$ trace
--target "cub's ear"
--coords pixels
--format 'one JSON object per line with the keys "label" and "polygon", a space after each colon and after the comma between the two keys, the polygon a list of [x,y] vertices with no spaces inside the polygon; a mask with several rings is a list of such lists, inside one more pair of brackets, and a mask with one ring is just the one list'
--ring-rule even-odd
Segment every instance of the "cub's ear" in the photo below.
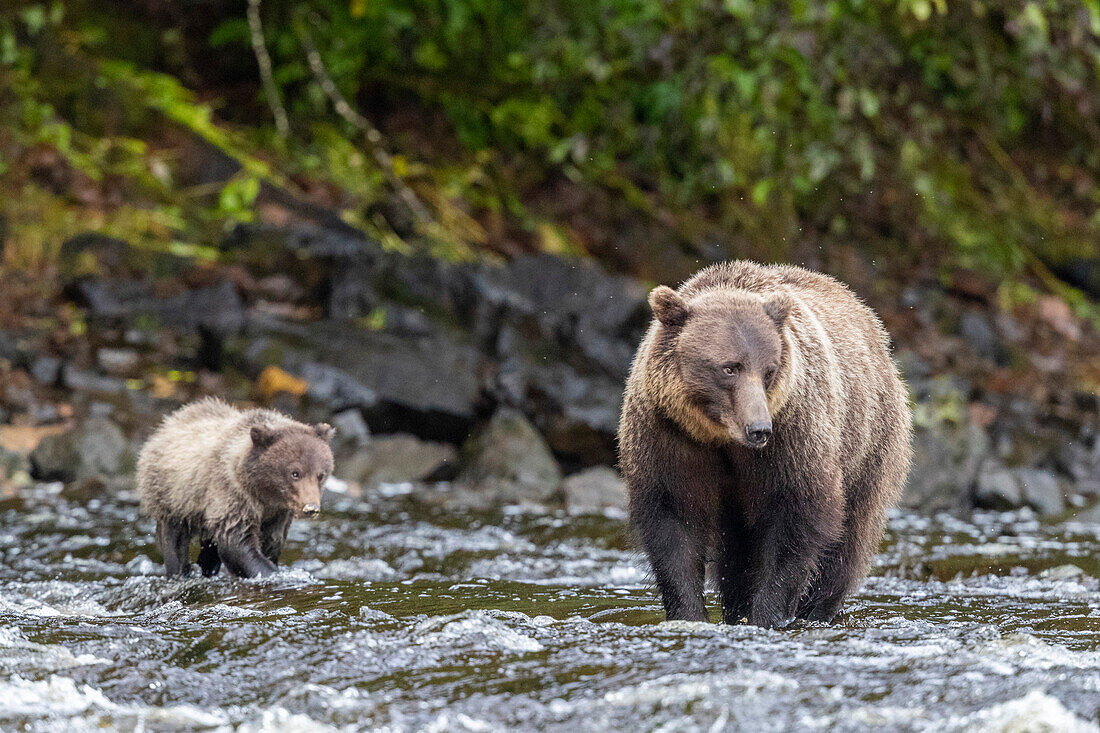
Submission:
{"label": "cub's ear", "polygon": [[780,292],[772,295],[765,301],[763,306],[766,314],[774,321],[777,327],[782,328],[788,317],[793,306],[793,301],[789,294],[784,292]]}
{"label": "cub's ear", "polygon": [[648,300],[655,317],[665,326],[676,327],[683,325],[688,315],[688,307],[685,301],[679,294],[670,288],[662,285],[651,291]]}
{"label": "cub's ear", "polygon": [[251,440],[254,446],[261,449],[267,448],[275,442],[279,435],[278,430],[263,426],[253,426],[251,429]]}
{"label": "cub's ear", "polygon": [[335,428],[326,423],[318,423],[313,426],[314,433],[321,439],[326,442],[331,442],[335,434]]}

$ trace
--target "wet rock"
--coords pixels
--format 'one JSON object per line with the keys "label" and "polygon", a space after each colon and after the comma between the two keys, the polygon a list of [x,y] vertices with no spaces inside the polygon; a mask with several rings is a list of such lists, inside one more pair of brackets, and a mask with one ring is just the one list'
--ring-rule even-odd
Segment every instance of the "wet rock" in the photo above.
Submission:
{"label": "wet rock", "polygon": [[233,284],[227,280],[209,286],[187,291],[174,296],[162,298],[156,296],[150,283],[139,281],[84,280],[75,285],[74,294],[77,300],[87,307],[92,318],[131,323],[139,317],[151,318],[161,325],[189,331],[203,331],[220,337],[238,332],[245,321],[244,305]]}
{"label": "wet rock", "polygon": [[397,434],[372,438],[367,448],[352,455],[341,462],[336,471],[339,475],[369,487],[390,484],[436,480],[453,475],[457,462],[457,450],[450,444],[421,440],[412,435]]}
{"label": "wet rock", "polygon": [[39,356],[31,361],[30,373],[38,382],[50,386],[55,386],[59,382],[62,366],[61,360],[48,356]]}
{"label": "wet rock", "polygon": [[1062,513],[1066,507],[1066,493],[1060,481],[1054,473],[1046,470],[1033,468],[1020,468],[1016,470],[1016,478],[1021,487],[1024,502],[1042,516],[1052,516]]}
{"label": "wet rock", "polygon": [[60,246],[58,260],[61,271],[69,275],[80,275],[98,271],[117,273],[124,267],[131,248],[128,242],[96,232],[84,232],[65,240]]}
{"label": "wet rock", "polygon": [[112,376],[130,376],[136,373],[140,364],[140,355],[133,349],[104,347],[97,350],[96,355],[97,363],[103,371]]}
{"label": "wet rock", "polygon": [[986,462],[980,471],[975,482],[974,495],[975,504],[981,508],[1003,511],[1021,507],[1024,503],[1024,495],[1018,480],[1009,469],[999,466],[992,462]]}
{"label": "wet rock", "polygon": [[0,447],[0,496],[10,495],[26,489],[33,485],[33,480],[30,474],[32,467],[30,461],[26,455]]}
{"label": "wet rock", "polygon": [[455,442],[465,437],[474,421],[481,396],[481,358],[476,349],[460,342],[449,333],[441,330],[427,337],[413,338],[358,327],[353,323],[329,320],[305,324],[280,323],[269,319],[255,325],[262,333],[244,347],[244,358],[257,370],[273,362],[309,382],[309,394],[338,410],[353,407],[361,409],[369,425],[380,432],[412,432],[425,438]]}
{"label": "wet rock", "polygon": [[272,255],[283,252],[292,253],[297,259],[312,258],[338,258],[343,261],[363,253],[379,253],[383,251],[378,242],[367,238],[358,230],[348,225],[337,217],[328,217],[324,226],[300,223],[281,226],[266,224],[243,224],[236,226],[226,242],[226,246],[232,248],[246,248],[252,251]]}
{"label": "wet rock", "polygon": [[1071,258],[1055,267],[1055,272],[1064,280],[1070,284],[1083,290],[1094,298],[1100,298],[1100,258]]}
{"label": "wet rock", "polygon": [[288,363],[296,364],[296,369],[308,385],[308,393],[314,398],[340,409],[348,408],[357,409],[374,407],[378,401],[378,394],[341,368],[329,364],[304,360],[299,355],[290,357]]}
{"label": "wet rock", "polygon": [[1096,502],[1090,506],[1081,509],[1073,514],[1067,521],[1087,523],[1093,523],[1100,524],[1100,502]]}
{"label": "wet rock", "polygon": [[94,479],[106,476],[115,476],[130,468],[133,458],[128,441],[116,424],[104,418],[92,418],[72,430],[62,434],[45,436],[30,455],[34,477],[39,480],[68,482],[80,479]]}
{"label": "wet rock", "polygon": [[616,440],[623,388],[623,382],[601,374],[584,374],[567,364],[559,362],[545,365],[514,359],[501,366],[494,383],[493,394],[500,403],[522,408],[524,412],[535,415],[538,427],[553,450],[560,455],[588,464],[611,463],[616,459]]}
{"label": "wet rock", "polygon": [[972,309],[966,311],[961,317],[959,323],[959,335],[966,340],[977,355],[990,360],[1002,366],[1007,365],[1009,358],[1009,354],[997,334],[988,316],[982,311]]}
{"label": "wet rock", "polygon": [[1059,470],[1078,483],[1092,483],[1100,481],[1100,441],[1085,442],[1078,440],[1066,440],[1061,442],[1055,454],[1055,461]]}
{"label": "wet rock", "polygon": [[336,413],[329,420],[330,424],[335,428],[336,432],[333,442],[333,449],[335,453],[340,454],[357,450],[367,445],[371,436],[369,428],[360,411],[353,408]]}
{"label": "wet rock", "polygon": [[95,371],[81,369],[71,364],[67,364],[62,373],[61,384],[67,389],[80,392],[89,392],[107,394],[121,394],[127,391],[126,382],[122,379],[101,374]]}
{"label": "wet rock", "polygon": [[600,513],[607,509],[627,510],[627,493],[625,483],[615,470],[607,466],[596,466],[565,478],[562,485],[562,491],[568,511],[575,514]]}
{"label": "wet rock", "polygon": [[974,500],[978,507],[1005,511],[1029,506],[1042,516],[1055,516],[1066,510],[1066,493],[1062,484],[1054,473],[1046,470],[1028,467],[1006,468],[987,461],[975,482]]}
{"label": "wet rock", "polygon": [[272,300],[285,302],[297,300],[302,297],[302,289],[289,276],[279,273],[260,279],[256,284],[257,294],[261,297]]}
{"label": "wet rock", "polygon": [[542,437],[520,412],[509,408],[501,408],[495,413],[486,429],[467,443],[463,450],[466,464],[456,482],[462,487],[485,498],[492,504],[544,504],[558,500],[562,482],[561,470]]}
{"label": "wet rock", "polygon": [[4,360],[16,365],[22,364],[25,353],[14,334],[0,330],[0,360]]}
{"label": "wet rock", "polygon": [[1077,565],[1069,564],[1064,564],[1045,569],[1038,574],[1040,578],[1055,580],[1065,580],[1077,578],[1086,575],[1085,571]]}
{"label": "wet rock", "polygon": [[978,425],[968,422],[961,425],[941,422],[930,426],[919,426],[914,433],[914,459],[901,502],[904,507],[930,513],[941,511],[963,511],[969,508],[971,503],[970,489],[978,475],[979,466],[990,451],[989,435]]}
{"label": "wet rock", "polygon": [[387,332],[399,335],[417,337],[430,335],[434,330],[432,323],[419,309],[397,306],[386,306],[384,313],[385,325]]}
{"label": "wet rock", "polygon": [[504,268],[484,270],[475,281],[475,294],[482,302],[478,304],[481,311],[497,309],[512,323],[530,323],[543,340],[576,348],[591,362],[613,377],[626,377],[636,344],[640,339],[648,318],[645,300],[647,294],[643,284],[629,278],[608,275],[593,263],[585,260],[570,260],[548,255],[518,257]]}

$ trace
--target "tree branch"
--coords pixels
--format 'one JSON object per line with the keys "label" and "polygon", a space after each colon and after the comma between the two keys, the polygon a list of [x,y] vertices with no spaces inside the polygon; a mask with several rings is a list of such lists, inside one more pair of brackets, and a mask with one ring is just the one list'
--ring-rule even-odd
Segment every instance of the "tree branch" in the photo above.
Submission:
{"label": "tree branch", "polygon": [[431,223],[434,219],[428,209],[416,194],[400,177],[395,170],[393,157],[384,148],[382,135],[374,125],[350,105],[341,93],[326,69],[319,51],[304,23],[298,22],[297,27],[300,41],[307,57],[307,61],[317,83],[333,105],[336,112],[346,121],[363,132],[372,155],[384,172],[398,194],[409,208],[417,221],[423,224]]}
{"label": "tree branch", "polygon": [[248,0],[247,17],[250,30],[252,48],[258,65],[264,91],[273,115],[277,132],[285,138],[290,132],[288,118],[273,77],[271,57],[267,51],[260,10],[261,0]]}

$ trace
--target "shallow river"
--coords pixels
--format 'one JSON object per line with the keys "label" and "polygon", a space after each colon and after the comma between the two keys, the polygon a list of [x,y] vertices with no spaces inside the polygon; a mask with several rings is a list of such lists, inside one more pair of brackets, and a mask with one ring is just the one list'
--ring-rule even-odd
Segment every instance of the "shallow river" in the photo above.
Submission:
{"label": "shallow river", "polygon": [[642,560],[628,549],[621,520],[553,514],[464,515],[415,509],[400,499],[335,500],[321,518],[293,525],[283,571],[269,581],[163,579],[148,520],[137,520],[133,497],[86,503],[66,501],[47,487],[30,499],[0,502],[0,730],[471,730],[531,729],[567,731],[710,730],[898,730],[1097,731],[1100,703],[1100,525],[1044,526],[1024,515],[983,515],[970,522],[896,515],[875,570],[837,625],[776,630],[664,622]]}

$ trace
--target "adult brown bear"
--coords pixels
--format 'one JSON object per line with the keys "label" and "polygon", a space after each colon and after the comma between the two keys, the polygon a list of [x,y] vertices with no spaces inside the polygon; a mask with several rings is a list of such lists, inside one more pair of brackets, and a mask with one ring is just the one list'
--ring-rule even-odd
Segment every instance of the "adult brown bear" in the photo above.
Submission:
{"label": "adult brown bear", "polygon": [[637,353],[626,388],[619,435],[621,465],[629,487],[631,524],[652,564],[668,619],[708,620],[703,594],[706,562],[714,561],[725,622],[780,627],[797,618],[830,622],[865,573],[881,538],[886,509],[898,498],[911,461],[911,419],[906,390],[889,353],[889,337],[875,314],[843,285],[828,276],[792,266],[766,266],[742,260],[704,268],[676,291],[661,285],[649,297],[655,318]]}

